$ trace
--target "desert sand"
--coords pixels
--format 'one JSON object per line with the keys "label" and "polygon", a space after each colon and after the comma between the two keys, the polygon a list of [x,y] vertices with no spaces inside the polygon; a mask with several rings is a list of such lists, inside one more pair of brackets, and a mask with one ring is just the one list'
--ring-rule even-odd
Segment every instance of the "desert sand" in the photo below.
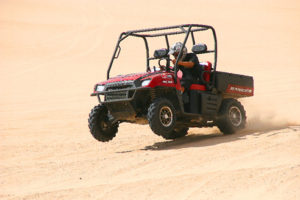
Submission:
{"label": "desert sand", "polygon": [[[300,63],[299,55],[300,45],[300,2],[295,0],[275,1],[260,0],[246,1],[229,0],[225,1],[212,0],[188,1],[126,1],[42,0],[0,0],[0,199],[14,200],[21,199],[167,199],[221,199],[266,199],[295,200],[300,199]],[[244,131],[233,135],[223,136],[217,128],[204,129],[192,128],[186,137],[173,141],[168,141],[153,134],[148,125],[121,124],[117,137],[108,143],[99,143],[90,135],[87,125],[88,113],[97,103],[97,99],[89,96],[95,83],[105,79],[108,65],[118,36],[122,31],[179,24],[196,23],[213,25],[216,30],[219,44],[218,70],[237,73],[252,75],[255,81],[255,96],[241,100],[247,112],[248,126]],[[118,67],[123,74],[126,70],[140,72],[144,71],[144,66],[131,64]],[[131,56],[140,53],[132,51]]]}

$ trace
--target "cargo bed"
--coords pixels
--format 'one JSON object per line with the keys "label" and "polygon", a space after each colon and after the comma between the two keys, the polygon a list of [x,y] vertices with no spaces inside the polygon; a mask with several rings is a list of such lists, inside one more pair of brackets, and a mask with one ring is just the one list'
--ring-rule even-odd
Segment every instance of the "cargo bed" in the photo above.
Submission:
{"label": "cargo bed", "polygon": [[216,87],[217,91],[222,93],[226,99],[227,98],[238,97],[238,98],[242,97],[246,97],[253,96],[254,94],[254,84],[253,77],[244,75],[230,73],[224,72],[218,72],[217,70],[215,79],[216,83]]}

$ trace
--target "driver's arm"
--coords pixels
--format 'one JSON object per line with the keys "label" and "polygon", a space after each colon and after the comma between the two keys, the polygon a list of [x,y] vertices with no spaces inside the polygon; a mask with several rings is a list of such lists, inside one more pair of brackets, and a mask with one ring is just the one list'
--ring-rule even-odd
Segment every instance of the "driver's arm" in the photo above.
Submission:
{"label": "driver's arm", "polygon": [[[178,61],[178,65],[184,66],[186,68],[193,68],[195,64],[194,62],[190,61]],[[175,65],[176,61],[176,59],[172,60],[173,64]]]}

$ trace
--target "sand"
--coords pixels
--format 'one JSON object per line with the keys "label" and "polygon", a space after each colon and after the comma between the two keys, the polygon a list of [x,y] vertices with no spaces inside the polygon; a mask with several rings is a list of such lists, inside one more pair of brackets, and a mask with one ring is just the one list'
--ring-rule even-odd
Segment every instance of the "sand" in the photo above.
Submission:
{"label": "sand", "polygon": [[[0,5],[0,190],[0,199],[203,199],[300,199],[300,61],[299,57],[300,43],[300,3],[294,0],[280,1],[249,1],[245,2],[233,0],[224,1],[187,1],[183,2],[165,1],[113,1],[21,0],[1,0]],[[191,129],[187,137],[174,141],[167,141],[153,134],[147,125],[121,124],[117,137],[109,143],[100,143],[93,139],[87,127],[87,118],[90,111],[97,103],[97,99],[89,96],[95,83],[105,79],[108,65],[118,36],[122,31],[179,24],[185,23],[198,23],[213,25],[217,32],[219,48],[218,70],[251,75],[255,78],[255,96],[241,100],[247,112],[248,120],[247,129],[234,135],[223,136],[217,128],[203,129]],[[134,72],[144,71],[144,65],[135,65],[131,59],[128,64],[118,66],[116,73]],[[134,49],[129,55],[139,55],[139,51]]]}

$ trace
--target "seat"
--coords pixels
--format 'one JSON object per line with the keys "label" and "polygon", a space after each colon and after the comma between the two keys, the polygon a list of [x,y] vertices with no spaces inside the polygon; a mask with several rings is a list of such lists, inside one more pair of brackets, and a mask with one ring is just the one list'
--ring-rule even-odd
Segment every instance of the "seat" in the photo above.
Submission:
{"label": "seat", "polygon": [[210,78],[211,74],[210,74],[212,66],[211,62],[207,61],[205,62],[200,62],[199,64],[203,67],[204,71],[203,78],[205,82],[209,82],[210,80]]}
{"label": "seat", "polygon": [[207,91],[206,90],[206,86],[205,85],[197,84],[191,84],[190,88],[188,89],[193,90]]}

